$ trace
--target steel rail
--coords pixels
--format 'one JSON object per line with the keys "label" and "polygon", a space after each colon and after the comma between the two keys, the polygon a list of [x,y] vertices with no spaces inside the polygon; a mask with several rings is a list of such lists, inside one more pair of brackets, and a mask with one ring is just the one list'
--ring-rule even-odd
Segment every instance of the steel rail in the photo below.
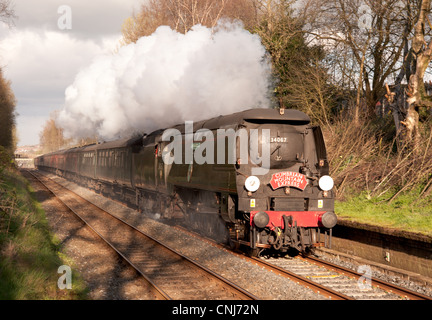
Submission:
{"label": "steel rail", "polygon": [[[335,291],[329,288],[324,287],[309,279],[277,266],[263,261],[257,258],[251,258],[242,253],[231,250],[228,246],[218,243],[213,240],[181,227],[176,227],[179,229],[196,237],[199,237],[215,246],[221,247],[238,256],[244,259],[252,259],[254,264],[256,263],[267,269],[277,272],[281,275],[294,279],[303,285],[310,288],[316,292],[333,299],[346,300],[355,300],[354,298]],[[417,292],[397,286],[379,279],[371,278],[371,284],[376,287],[407,299],[418,300],[432,300],[432,297],[427,296]],[[332,270],[346,276],[353,278],[357,280],[364,275],[347,268],[310,256],[299,256],[298,258],[307,262],[313,264]],[[329,296],[333,292],[341,296]]]}
{"label": "steel rail", "polygon": [[[408,299],[415,300],[432,300],[432,297],[430,297],[414,291],[394,285],[376,278],[371,278],[371,284],[376,287],[395,294]],[[314,257],[308,256],[304,256],[300,258],[310,263],[314,263],[314,264],[328,268],[334,269],[335,271],[354,278],[357,279],[364,276],[364,274],[358,273],[348,268],[343,267]]]}
{"label": "steel rail", "polygon": [[[318,293],[322,294],[332,299],[345,300],[356,300],[353,298],[325,287],[304,277],[282,268],[253,257],[248,257],[243,253],[239,253],[232,250],[228,246],[218,243],[213,240],[181,227],[176,227],[192,235],[203,239],[216,246],[222,247],[235,255],[247,260],[249,259],[267,269],[274,270],[280,274],[296,281]],[[418,300],[432,300],[432,297],[389,283],[379,279],[371,278],[371,284],[375,287],[407,299]],[[299,256],[299,258],[305,261],[334,271],[357,280],[364,275],[347,268],[310,256]]]}
{"label": "steel rail", "polygon": [[73,213],[91,229],[94,233],[104,241],[119,255],[135,270],[140,274],[149,285],[152,293],[155,294],[156,298],[160,300],[171,300],[170,296],[167,294],[152,281],[148,276],[141,272],[139,268],[123,254],[118,250],[94,228],[87,222],[85,218],[84,218],[73,209],[64,202],[52,189],[48,187],[46,183],[41,180],[38,176],[29,170],[27,170],[31,175],[35,177],[38,181],[62,203],[69,210]]}
{"label": "steel rail", "polygon": [[295,273],[263,261],[258,258],[254,257],[249,257],[243,256],[247,259],[250,259],[255,263],[261,266],[278,274],[296,282],[307,288],[328,298],[334,300],[355,300],[355,299],[342,293],[329,288],[319,284],[302,276]]}
{"label": "steel rail", "polygon": [[[253,263],[259,264],[263,267],[298,283],[322,295],[331,299],[344,300],[354,300],[354,298],[341,293],[321,285],[303,276],[294,273],[285,269],[263,261],[256,258],[252,258],[236,252],[230,251],[232,253],[240,256],[245,259],[251,259]],[[376,287],[408,299],[419,300],[432,300],[432,298],[422,294],[403,288],[397,286],[378,279],[372,278],[371,280],[371,284]],[[308,262],[337,272],[349,277],[357,279],[364,275],[344,267],[309,256],[304,256],[299,258]],[[214,245],[226,248],[228,248],[212,240],[185,229],[181,228],[184,231],[209,241]],[[150,237],[121,219],[110,214],[113,217],[153,240],[159,243],[158,241]],[[194,264],[197,264],[196,262],[184,257]],[[92,205],[104,211],[106,211],[93,204]],[[169,250],[174,252],[176,251],[168,247]],[[201,268],[207,269],[205,267],[198,264]],[[117,251],[114,247],[113,249]]]}
{"label": "steel rail", "polygon": [[[168,250],[172,253],[178,256],[183,260],[196,267],[218,280],[222,282],[240,297],[247,300],[257,300],[260,299],[229,280],[221,276],[215,272],[209,269],[197,262],[189,258],[157,240],[154,238],[148,235],[122,219],[113,215],[91,202],[70,190],[62,186],[48,177],[43,177],[49,180],[70,192],[90,205],[94,207],[127,226],[137,232],[146,237],[147,239]],[[161,289],[131,261],[107,239],[89,224],[84,218],[71,208],[53,191],[43,182],[31,172],[30,173],[34,176],[67,207],[85,223],[100,237],[109,245],[125,260],[135,269],[139,272],[152,287],[156,289],[157,293],[164,299],[170,300],[172,298]]]}
{"label": "steel rail", "polygon": [[218,243],[212,239],[207,238],[200,235],[194,232],[192,232],[182,227],[177,227],[185,232],[190,234],[193,236],[198,237],[210,243],[215,246],[225,249],[232,254],[252,263],[254,263],[264,268],[287,278],[290,280],[294,281],[303,286],[330,299],[335,300],[355,300],[353,298],[329,288],[328,288],[317,283],[302,276],[296,274],[290,271],[266,262],[254,257],[250,257],[243,253],[240,253],[232,250],[225,245]]}

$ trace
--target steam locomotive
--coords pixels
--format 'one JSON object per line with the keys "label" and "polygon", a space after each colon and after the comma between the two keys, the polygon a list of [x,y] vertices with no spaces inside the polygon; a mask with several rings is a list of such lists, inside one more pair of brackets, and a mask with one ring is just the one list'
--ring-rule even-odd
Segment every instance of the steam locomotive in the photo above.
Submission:
{"label": "steam locomotive", "polygon": [[305,113],[291,109],[252,109],[193,123],[187,122],[173,127],[126,139],[90,145],[55,152],[35,158],[35,166],[86,186],[105,195],[115,197],[135,206],[138,210],[164,219],[179,220],[212,237],[220,236],[234,247],[246,246],[254,256],[266,249],[286,252],[293,249],[304,253],[320,244],[319,236],[323,229],[326,233],[338,223],[334,208],[333,181],[330,177],[325,145],[320,127],[310,125],[311,120]]}

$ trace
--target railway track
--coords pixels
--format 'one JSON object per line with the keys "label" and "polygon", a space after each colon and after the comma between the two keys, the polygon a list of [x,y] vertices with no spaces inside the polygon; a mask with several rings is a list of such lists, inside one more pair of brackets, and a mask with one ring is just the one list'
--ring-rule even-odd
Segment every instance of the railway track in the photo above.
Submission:
{"label": "railway track", "polygon": [[224,245],[219,244],[212,240],[182,228],[185,231],[197,237],[200,237],[216,246],[222,247],[228,250],[233,254],[241,257],[263,268],[270,270],[276,274],[286,277],[332,300],[399,300],[403,299],[416,300],[432,300],[430,297],[390,283],[371,277],[365,273],[359,273],[347,268],[310,256],[300,256],[293,258],[271,258],[264,260],[260,258],[251,258],[242,253],[232,251]]}
{"label": "railway track", "polygon": [[[385,291],[389,293],[397,296],[401,299],[418,300],[432,300],[432,297],[428,296],[422,294],[381,280],[374,277],[370,277],[370,285],[375,288]],[[310,256],[308,257],[302,257],[303,260],[320,267],[328,269],[353,279],[359,284],[359,281],[362,282],[362,279],[366,279],[365,273],[356,272],[348,268],[343,267],[336,264],[331,263],[324,260]]]}
{"label": "railway track", "polygon": [[[410,290],[376,279],[370,274],[357,272],[313,257],[298,257],[291,259],[270,259],[266,262],[260,262],[267,264],[269,268],[275,267],[280,272],[288,271],[308,280],[335,292],[338,292],[348,297],[348,299],[365,300],[400,300],[404,299],[415,300],[431,300],[432,298]],[[364,271],[368,270],[366,265]]]}
{"label": "railway track", "polygon": [[126,222],[116,217],[60,185],[54,181],[38,173],[29,171],[34,177],[50,191],[76,215],[83,221],[102,239],[136,270],[142,275],[152,289],[153,294],[159,299],[172,300],[204,300],[208,299],[215,300],[256,300],[256,297],[219,275],[168,247],[151,237],[145,234]]}

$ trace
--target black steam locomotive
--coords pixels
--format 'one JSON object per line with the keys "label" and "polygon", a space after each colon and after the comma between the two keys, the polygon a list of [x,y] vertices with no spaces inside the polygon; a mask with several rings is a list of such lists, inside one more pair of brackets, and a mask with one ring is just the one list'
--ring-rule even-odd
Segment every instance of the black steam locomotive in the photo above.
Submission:
{"label": "black steam locomotive", "polygon": [[328,231],[338,222],[334,210],[333,180],[328,176],[329,169],[323,137],[320,127],[310,125],[310,118],[302,112],[290,109],[253,109],[194,123],[190,122],[132,138],[74,148],[44,155],[34,159],[37,169],[46,170],[110,196],[118,198],[135,206],[141,211],[168,219],[178,219],[210,236],[220,235],[233,246],[246,245],[254,255],[264,249],[273,249],[282,252],[292,249],[304,252],[318,245],[320,230]]}

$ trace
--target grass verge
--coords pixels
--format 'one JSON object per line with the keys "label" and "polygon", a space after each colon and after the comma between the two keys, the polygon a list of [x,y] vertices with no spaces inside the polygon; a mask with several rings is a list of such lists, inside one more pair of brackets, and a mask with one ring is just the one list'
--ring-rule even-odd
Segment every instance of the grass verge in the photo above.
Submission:
{"label": "grass verge", "polygon": [[30,186],[26,179],[17,171],[9,168],[0,173],[0,299],[7,300],[48,299],[87,299],[87,290],[84,283],[73,270],[72,275],[72,289],[59,289],[58,282],[63,273],[58,273],[58,268],[63,265],[71,265],[60,251],[60,242],[50,233],[48,222],[40,205],[35,199]]}
{"label": "grass verge", "polygon": [[432,202],[430,197],[424,198],[419,198],[418,192],[413,191],[399,195],[396,199],[391,202],[387,201],[392,194],[386,194],[378,198],[372,198],[365,192],[358,195],[347,198],[343,201],[336,201],[335,206],[335,210],[339,217],[359,222],[388,227],[410,232],[421,233],[427,235],[432,236]]}

